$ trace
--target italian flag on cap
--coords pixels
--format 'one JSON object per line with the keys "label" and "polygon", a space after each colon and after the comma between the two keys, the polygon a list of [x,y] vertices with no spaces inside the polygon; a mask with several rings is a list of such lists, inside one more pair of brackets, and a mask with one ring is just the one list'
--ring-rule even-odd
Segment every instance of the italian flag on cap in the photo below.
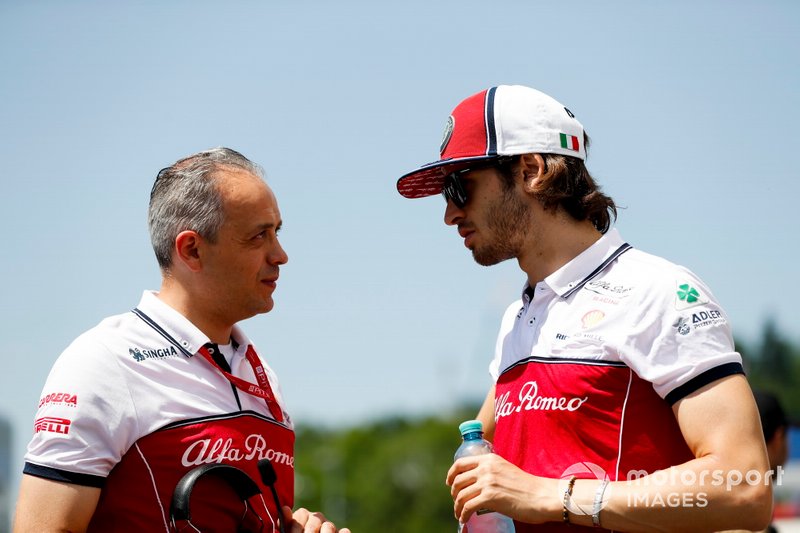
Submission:
{"label": "italian flag on cap", "polygon": [[579,142],[577,137],[573,135],[568,135],[564,133],[560,133],[560,143],[562,148],[569,149],[575,151],[579,151]]}

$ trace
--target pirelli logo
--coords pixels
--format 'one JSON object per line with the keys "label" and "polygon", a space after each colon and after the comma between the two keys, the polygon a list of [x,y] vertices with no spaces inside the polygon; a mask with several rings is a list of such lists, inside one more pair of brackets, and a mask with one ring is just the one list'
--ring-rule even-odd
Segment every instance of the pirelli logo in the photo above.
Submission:
{"label": "pirelli logo", "polygon": [[57,417],[41,417],[43,418],[36,419],[34,425],[34,433],[47,432],[63,434],[65,435],[69,433],[71,422],[71,420]]}

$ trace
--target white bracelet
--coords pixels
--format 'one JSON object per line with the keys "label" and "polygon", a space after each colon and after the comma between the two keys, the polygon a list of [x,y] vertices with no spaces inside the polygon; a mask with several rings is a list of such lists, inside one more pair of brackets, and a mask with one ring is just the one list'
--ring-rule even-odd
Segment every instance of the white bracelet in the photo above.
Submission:
{"label": "white bracelet", "polygon": [[597,488],[595,493],[593,505],[592,523],[594,527],[601,527],[600,520],[600,516],[601,507],[603,503],[603,497],[606,489],[609,483],[609,479],[605,478],[600,484]]}

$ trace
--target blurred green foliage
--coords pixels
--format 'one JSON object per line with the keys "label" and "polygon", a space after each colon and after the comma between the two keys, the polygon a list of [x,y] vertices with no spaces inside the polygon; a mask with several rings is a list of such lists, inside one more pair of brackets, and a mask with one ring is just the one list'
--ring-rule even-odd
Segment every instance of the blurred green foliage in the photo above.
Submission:
{"label": "blurred green foliage", "polygon": [[786,335],[779,331],[773,319],[768,319],[763,327],[760,339],[752,344],[747,344],[740,341],[736,342],[737,350],[742,354],[749,382],[753,388],[765,390],[773,393],[779,398],[788,417],[796,424],[800,424],[800,375],[800,346],[791,342]]}
{"label": "blurred green foliage", "polygon": [[457,524],[453,515],[453,504],[445,479],[456,449],[461,441],[458,424],[475,417],[480,406],[467,406],[446,416],[412,419],[392,418],[357,427],[337,430],[298,427],[296,450],[296,505],[321,511],[339,526],[351,528],[355,533],[382,532],[391,533],[456,532]]}

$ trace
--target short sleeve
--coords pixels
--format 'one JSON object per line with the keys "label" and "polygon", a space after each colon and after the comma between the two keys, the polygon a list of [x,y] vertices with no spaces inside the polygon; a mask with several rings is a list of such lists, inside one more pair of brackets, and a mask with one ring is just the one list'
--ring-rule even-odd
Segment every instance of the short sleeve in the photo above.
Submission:
{"label": "short sleeve", "polygon": [[91,330],[75,340],[59,357],[52,368],[44,386],[35,418],[32,439],[27,447],[25,473],[85,485],[99,485],[135,441],[136,420],[135,409],[127,386],[121,375],[115,355],[93,336]]}
{"label": "short sleeve", "polygon": [[708,287],[695,275],[684,268],[673,265],[671,270],[640,294],[639,307],[631,311],[629,328],[622,343],[620,358],[642,378],[652,383],[657,394],[672,404],[709,383],[726,376],[743,372],[741,356],[736,352],[728,318]]}

